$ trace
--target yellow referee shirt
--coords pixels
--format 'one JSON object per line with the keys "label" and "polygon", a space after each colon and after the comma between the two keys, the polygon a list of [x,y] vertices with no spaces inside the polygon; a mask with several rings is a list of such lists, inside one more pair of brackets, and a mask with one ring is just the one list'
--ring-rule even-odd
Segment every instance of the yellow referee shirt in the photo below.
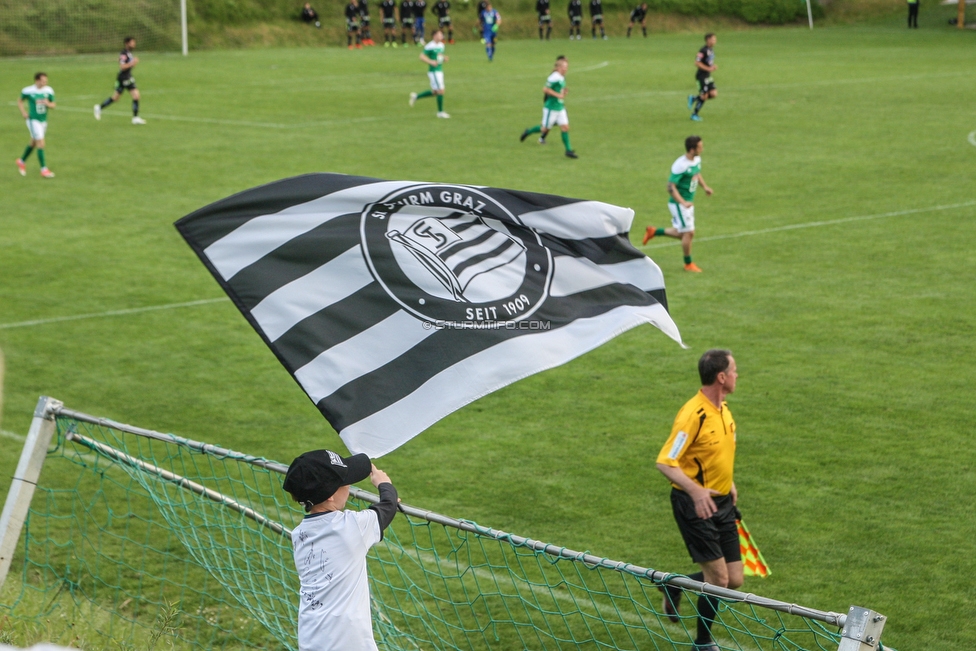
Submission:
{"label": "yellow referee shirt", "polygon": [[680,468],[684,474],[705,488],[712,489],[723,495],[730,493],[733,482],[733,473],[736,442],[735,424],[727,404],[723,401],[721,410],[717,409],[700,390],[696,395],[683,406],[676,417],[671,434],[658,455],[657,463]]}

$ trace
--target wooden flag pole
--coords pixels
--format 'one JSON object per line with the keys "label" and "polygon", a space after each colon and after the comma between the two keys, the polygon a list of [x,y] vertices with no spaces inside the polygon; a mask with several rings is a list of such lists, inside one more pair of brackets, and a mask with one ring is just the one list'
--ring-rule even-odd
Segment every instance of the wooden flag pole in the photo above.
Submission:
{"label": "wooden flag pole", "polygon": [[957,27],[959,29],[965,29],[965,21],[966,5],[965,0],[958,0]]}

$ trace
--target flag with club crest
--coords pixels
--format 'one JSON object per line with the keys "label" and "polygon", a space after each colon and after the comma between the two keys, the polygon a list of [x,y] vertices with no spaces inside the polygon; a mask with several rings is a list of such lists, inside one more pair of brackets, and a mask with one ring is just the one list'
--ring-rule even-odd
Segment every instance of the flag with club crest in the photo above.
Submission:
{"label": "flag with club crest", "polygon": [[334,174],[313,174],[283,180],[243,192],[193,212],[175,225],[230,298],[354,453],[363,452],[374,458],[392,451],[458,408],[526,376],[563,364],[638,325],[651,323],[680,344],[679,331],[668,314],[663,277],[657,265],[628,241],[634,211],[605,203],[479,186],[374,179]]}

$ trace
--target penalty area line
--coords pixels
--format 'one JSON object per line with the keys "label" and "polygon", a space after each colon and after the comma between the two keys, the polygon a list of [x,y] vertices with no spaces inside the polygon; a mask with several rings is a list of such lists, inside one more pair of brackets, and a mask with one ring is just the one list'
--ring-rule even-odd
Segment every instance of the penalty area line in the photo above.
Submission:
{"label": "penalty area line", "polygon": [[972,132],[968,134],[968,140],[971,145],[976,146],[976,131]]}
{"label": "penalty area line", "polygon": [[[777,227],[704,237],[695,239],[696,242],[720,240],[801,229],[880,219],[884,218],[939,211],[967,207],[976,206],[976,200],[967,202],[930,207],[842,218],[786,225]],[[679,245],[680,241],[676,239],[674,241],[652,245],[647,245],[636,247],[643,250],[661,248]]]}
{"label": "penalty area line", "polygon": [[0,330],[29,327],[70,321],[117,316],[189,307],[211,304],[230,300],[226,297],[207,299],[185,302],[135,308],[105,311],[105,312],[55,317],[18,322],[0,324]]}
{"label": "penalty area line", "polygon": [[6,430],[0,430],[0,438],[4,438],[14,440],[22,443],[26,441],[26,437],[17,433]]}

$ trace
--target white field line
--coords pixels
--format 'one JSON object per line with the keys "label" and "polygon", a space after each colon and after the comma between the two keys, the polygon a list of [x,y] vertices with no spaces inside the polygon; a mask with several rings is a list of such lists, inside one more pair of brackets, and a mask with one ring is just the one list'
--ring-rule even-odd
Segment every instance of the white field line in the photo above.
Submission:
{"label": "white field line", "polygon": [[974,131],[968,134],[968,141],[974,146],[976,146],[976,131]]}
{"label": "white field line", "polygon": [[[930,207],[859,216],[786,225],[777,227],[697,238],[696,242],[728,239],[801,229],[880,219],[891,217],[954,209],[972,206],[976,206],[976,200],[967,202]],[[680,240],[675,240],[663,243],[638,247],[645,250],[680,245]]]}
{"label": "white field line", "polygon": [[26,441],[26,437],[17,433],[6,430],[0,429],[0,437],[17,441],[22,443]]}
{"label": "white field line", "polygon": [[196,306],[228,301],[227,297],[222,298],[206,299],[186,302],[116,310],[95,313],[46,318],[12,323],[0,324],[0,330],[27,327],[78,320],[116,316]]}

